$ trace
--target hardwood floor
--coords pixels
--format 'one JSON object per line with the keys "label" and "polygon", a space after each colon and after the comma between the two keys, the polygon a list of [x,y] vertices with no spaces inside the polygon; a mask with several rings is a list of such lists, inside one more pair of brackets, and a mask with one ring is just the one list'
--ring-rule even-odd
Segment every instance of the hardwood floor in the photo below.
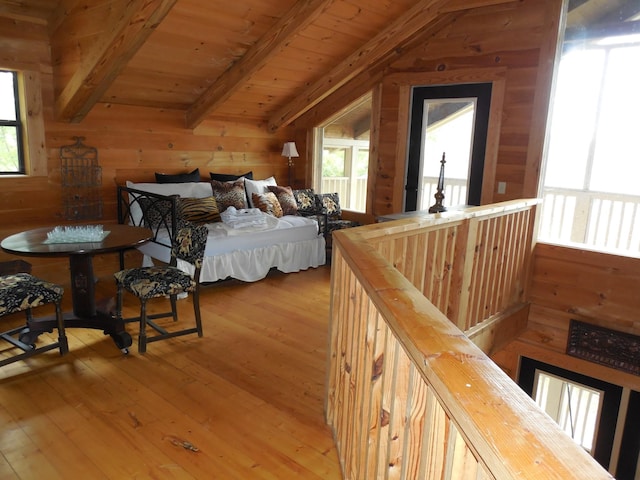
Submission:
{"label": "hardwood floor", "polygon": [[[138,354],[135,345],[135,325],[128,326],[134,337],[134,346],[128,356],[122,355],[110,338],[95,330],[68,329],[70,353],[63,358],[53,351],[0,369],[0,479],[127,479],[131,478],[258,479],[341,479],[335,447],[323,413],[329,302],[329,267],[324,267],[294,274],[271,272],[267,279],[249,284],[231,281],[204,288],[201,297],[205,337],[191,335],[150,344],[145,355]],[[125,315],[135,315],[139,307],[136,298],[126,295]],[[179,301],[182,314],[192,322],[191,299]],[[99,289],[112,294],[112,278],[99,281]]]}

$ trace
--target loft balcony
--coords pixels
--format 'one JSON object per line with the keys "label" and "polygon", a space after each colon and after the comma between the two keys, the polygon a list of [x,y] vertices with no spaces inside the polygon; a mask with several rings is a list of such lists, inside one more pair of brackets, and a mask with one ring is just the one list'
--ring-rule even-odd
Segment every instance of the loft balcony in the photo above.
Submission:
{"label": "loft balcony", "polygon": [[522,311],[526,309],[536,221],[539,201],[525,199],[431,216],[416,217],[334,232],[330,329],[330,359],[326,403],[326,419],[332,429],[345,479],[371,478],[524,479],[602,479],[612,477],[562,430],[482,351],[488,345],[509,341],[522,326]]}

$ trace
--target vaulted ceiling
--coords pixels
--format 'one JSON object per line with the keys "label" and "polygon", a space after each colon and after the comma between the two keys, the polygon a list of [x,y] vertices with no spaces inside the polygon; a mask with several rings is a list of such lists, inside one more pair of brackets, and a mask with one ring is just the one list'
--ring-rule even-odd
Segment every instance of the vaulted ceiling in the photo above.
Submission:
{"label": "vaulted ceiling", "polygon": [[[391,60],[402,45],[421,33],[441,27],[443,18],[451,18],[467,9],[485,5],[505,3],[509,0],[122,0],[0,0],[0,15],[17,19],[29,18],[46,26],[50,39],[56,99],[56,116],[63,121],[80,122],[98,102],[183,110],[186,128],[195,128],[208,116],[261,120],[273,131],[290,123],[340,87],[370,67]],[[589,16],[591,22],[611,17],[611,11],[639,0],[572,0],[576,11]]]}

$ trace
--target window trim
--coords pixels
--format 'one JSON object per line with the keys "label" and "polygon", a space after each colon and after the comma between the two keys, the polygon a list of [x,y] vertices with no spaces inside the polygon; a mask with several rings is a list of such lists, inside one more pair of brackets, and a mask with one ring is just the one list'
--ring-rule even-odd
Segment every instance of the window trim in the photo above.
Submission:
{"label": "window trim", "polygon": [[21,144],[23,149],[24,173],[9,173],[0,175],[0,184],[18,177],[48,177],[48,161],[46,143],[44,112],[42,93],[42,74],[39,70],[23,69],[16,65],[15,68],[6,64],[0,64],[0,69],[15,72],[17,77],[17,84],[21,107],[20,118],[22,126],[22,140]]}
{"label": "window trim", "polygon": [[23,117],[23,113],[21,107],[19,81],[19,77],[18,72],[11,70],[0,69],[0,73],[7,73],[11,74],[13,78],[14,104],[15,120],[5,120],[0,117],[0,126],[14,127],[16,130],[18,165],[18,170],[14,171],[0,171],[0,175],[4,176],[9,175],[24,175],[26,172],[26,165],[24,151],[24,137],[23,132],[24,128],[22,119]]}

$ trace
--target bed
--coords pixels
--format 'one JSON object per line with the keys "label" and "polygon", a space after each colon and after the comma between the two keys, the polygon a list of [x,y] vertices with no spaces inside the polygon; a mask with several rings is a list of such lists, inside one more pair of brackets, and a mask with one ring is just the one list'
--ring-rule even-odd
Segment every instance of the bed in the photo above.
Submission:
{"label": "bed", "polygon": [[[285,215],[278,217],[265,213],[265,224],[240,228],[233,228],[221,221],[205,221],[209,232],[200,281],[204,283],[232,278],[247,282],[257,281],[265,277],[273,267],[286,274],[317,267],[326,263],[325,238],[319,231],[317,220],[297,215]],[[153,240],[137,248],[143,255],[143,265],[152,265],[155,261],[168,262],[170,258],[170,243],[175,234],[183,203],[201,200],[202,204],[212,197],[211,182],[169,183],[128,183],[118,186],[118,222],[149,227],[153,233]],[[193,274],[191,265],[178,261],[178,267]]]}

